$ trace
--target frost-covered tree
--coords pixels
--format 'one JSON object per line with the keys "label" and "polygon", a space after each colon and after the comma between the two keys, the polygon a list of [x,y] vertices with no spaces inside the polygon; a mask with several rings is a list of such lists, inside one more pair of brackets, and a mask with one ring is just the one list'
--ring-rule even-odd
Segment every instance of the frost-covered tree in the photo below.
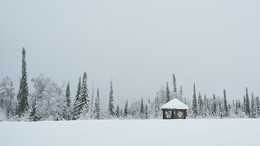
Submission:
{"label": "frost-covered tree", "polygon": [[124,111],[124,116],[127,117],[128,115],[128,110],[129,112],[128,105],[128,101],[126,101]]}
{"label": "frost-covered tree", "polygon": [[70,86],[69,82],[68,82],[66,90],[66,94],[65,105],[63,114],[63,118],[66,120],[70,120],[71,118],[71,99]]}
{"label": "frost-covered tree", "polygon": [[140,111],[141,116],[143,113],[144,115],[144,108],[143,97],[141,100]]}
{"label": "frost-covered tree", "polygon": [[203,103],[202,96],[200,92],[199,91],[198,100],[198,115],[202,115]]}
{"label": "frost-covered tree", "polygon": [[178,98],[180,101],[184,102],[183,95],[183,90],[181,85],[180,90]]}
{"label": "frost-covered tree", "polygon": [[0,112],[2,111],[3,113],[1,114],[5,114],[7,119],[12,117],[15,113],[16,102],[14,97],[15,97],[14,89],[12,80],[8,77],[5,77],[0,83]]}
{"label": "frost-covered tree", "polygon": [[148,119],[148,111],[149,113],[148,109],[148,105],[146,103],[144,113],[146,119]]}
{"label": "frost-covered tree", "polygon": [[168,84],[168,81],[166,84],[166,103],[170,101],[170,92]]}
{"label": "frost-covered tree", "polygon": [[32,95],[32,96],[31,102],[33,103],[33,99],[36,98],[37,111],[37,115],[44,120],[54,120],[57,118],[57,114],[60,115],[63,113],[64,103],[65,97],[63,91],[64,90],[60,87],[50,79],[49,78],[45,78],[43,74],[41,74],[37,77],[32,79],[33,84],[34,82],[34,87],[35,89]]}
{"label": "frost-covered tree", "polygon": [[217,112],[217,107],[215,94],[213,94],[213,103],[212,110],[213,116],[215,116]]}
{"label": "frost-covered tree", "polygon": [[258,117],[260,112],[259,113],[260,108],[259,110],[260,106],[259,108],[260,105],[259,98],[257,95],[255,103],[256,105],[256,112]]}
{"label": "frost-covered tree", "polygon": [[80,102],[78,106],[79,106],[79,110],[81,117],[86,118],[86,115],[89,111],[89,105],[90,103],[88,94],[87,81],[87,74],[88,73],[84,72],[83,76],[81,89]]}
{"label": "frost-covered tree", "polygon": [[140,105],[141,105],[140,101],[135,101],[137,102],[133,102],[130,106],[131,119],[132,118],[136,119],[143,118],[143,114],[139,114],[141,113],[140,110]]}
{"label": "frost-covered tree", "polygon": [[120,117],[124,117],[123,110],[121,107],[120,112]]}
{"label": "frost-covered tree", "polygon": [[254,118],[256,118],[256,113],[257,115],[256,111],[257,113],[256,108],[255,102],[254,95],[252,92],[251,103],[251,112],[250,110],[251,116],[249,117]]}
{"label": "frost-covered tree", "polygon": [[79,104],[80,106],[80,102],[81,88],[81,78],[80,76],[79,81],[77,88],[77,92],[75,98],[75,100],[73,104],[73,111],[72,115],[73,113],[73,118],[71,119],[75,120],[79,118],[80,112],[79,106],[80,108]]}
{"label": "frost-covered tree", "polygon": [[177,93],[176,79],[175,74],[173,74],[173,92]]}
{"label": "frost-covered tree", "polygon": [[12,80],[8,77],[4,78],[0,83],[0,111],[1,111],[5,112],[7,117],[9,117],[13,116],[14,112],[14,111],[16,104],[14,97],[15,97],[14,89]]}
{"label": "frost-covered tree", "polygon": [[154,111],[155,109],[154,116],[155,118],[158,117],[159,113],[159,99],[157,95],[155,98],[155,102]]}
{"label": "frost-covered tree", "polygon": [[108,112],[109,110],[109,115],[112,116],[114,116],[114,107],[113,100],[114,102],[113,92],[113,88],[112,79],[110,83],[111,84],[110,87],[109,101],[109,108]]}
{"label": "frost-covered tree", "polygon": [[250,104],[249,100],[248,89],[246,88],[245,102],[245,111],[246,115],[250,116]]}
{"label": "frost-covered tree", "polygon": [[195,82],[194,84],[194,88],[193,92],[194,90],[193,95],[192,109],[192,113],[195,118],[197,115],[197,104],[196,93]]}
{"label": "frost-covered tree", "polygon": [[173,98],[178,98],[177,91],[176,78],[174,73],[173,75]]}
{"label": "frost-covered tree", "polygon": [[29,116],[29,120],[32,121],[36,121],[40,120],[40,118],[37,114],[36,111],[37,113],[37,107],[36,103],[37,105],[36,101],[36,97],[33,98],[32,109]]}
{"label": "frost-covered tree", "polygon": [[203,107],[202,111],[203,117],[207,117],[209,114],[209,108],[208,101],[206,95],[206,93],[204,96]]}
{"label": "frost-covered tree", "polygon": [[100,100],[99,91],[99,87],[97,90],[97,96],[95,102],[95,108],[94,113],[95,115],[95,119],[98,119],[99,121],[100,117]]}
{"label": "frost-covered tree", "polygon": [[217,109],[218,113],[218,115],[221,119],[223,116],[223,108],[221,102],[221,100],[219,100],[218,103],[218,111]]}
{"label": "frost-covered tree", "polygon": [[226,94],[226,90],[224,88],[223,92],[224,96],[224,116],[228,116],[228,110],[227,105]]}
{"label": "frost-covered tree", "polygon": [[246,113],[246,98],[247,97],[243,96],[243,108],[242,106],[244,113]]}
{"label": "frost-covered tree", "polygon": [[238,107],[239,109],[238,105],[238,101],[236,99],[235,106],[235,114],[238,115]]}
{"label": "frost-covered tree", "polygon": [[118,104],[115,112],[116,117],[119,118],[120,116],[120,108]]}
{"label": "frost-covered tree", "polygon": [[29,92],[27,81],[27,76],[26,65],[26,61],[25,56],[26,58],[26,52],[24,48],[22,50],[22,76],[20,81],[20,85],[17,97],[18,104],[18,108],[17,110],[19,117],[22,117],[23,116],[28,112],[29,106],[28,100]]}

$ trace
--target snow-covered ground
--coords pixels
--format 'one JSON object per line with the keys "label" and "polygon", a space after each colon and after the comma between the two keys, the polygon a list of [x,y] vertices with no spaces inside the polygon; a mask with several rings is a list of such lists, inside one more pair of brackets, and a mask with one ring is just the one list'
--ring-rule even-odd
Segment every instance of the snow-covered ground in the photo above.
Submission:
{"label": "snow-covered ground", "polygon": [[92,120],[72,121],[44,122],[0,122],[0,146],[7,146],[63,146],[67,145],[72,146],[129,146],[167,146],[165,145],[185,146],[260,146],[260,119],[220,119],[216,120],[208,119],[187,119],[185,120],[106,120],[96,121]]}

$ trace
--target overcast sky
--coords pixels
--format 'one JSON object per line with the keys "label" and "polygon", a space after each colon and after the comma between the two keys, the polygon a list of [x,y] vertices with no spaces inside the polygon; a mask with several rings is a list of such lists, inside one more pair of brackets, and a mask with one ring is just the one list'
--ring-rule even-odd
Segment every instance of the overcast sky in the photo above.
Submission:
{"label": "overcast sky", "polygon": [[246,86],[257,95],[260,95],[260,0],[217,0],[213,1],[203,0],[185,0],[181,1],[173,0],[83,0],[79,1],[51,0],[34,1],[22,0],[0,0],[0,79],[9,76],[15,83],[16,93],[18,90],[21,73],[21,51],[24,46],[27,52],[27,62],[28,80],[30,91],[34,90],[30,79],[42,73],[56,82],[60,85],[64,82],[71,81],[72,97],[74,97],[79,76],[85,71],[88,73],[88,83],[91,91],[91,83],[95,81],[95,87],[100,87],[102,101],[107,101],[109,94],[109,82],[113,78],[115,102],[122,103],[126,100],[133,101],[142,98],[154,98],[158,90],[168,81],[172,90],[172,72],[176,75],[178,87],[182,85],[184,94],[187,98],[191,98],[193,93],[193,82],[197,84],[197,92],[201,91],[211,97],[213,93],[222,97],[223,88],[227,90],[227,99],[242,99]]}

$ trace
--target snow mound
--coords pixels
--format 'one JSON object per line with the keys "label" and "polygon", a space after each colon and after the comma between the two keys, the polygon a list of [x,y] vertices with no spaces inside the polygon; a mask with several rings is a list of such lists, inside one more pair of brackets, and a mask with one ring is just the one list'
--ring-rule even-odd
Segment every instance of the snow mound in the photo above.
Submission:
{"label": "snow mound", "polygon": [[189,109],[189,107],[185,104],[177,99],[172,99],[172,100],[162,106],[161,109]]}

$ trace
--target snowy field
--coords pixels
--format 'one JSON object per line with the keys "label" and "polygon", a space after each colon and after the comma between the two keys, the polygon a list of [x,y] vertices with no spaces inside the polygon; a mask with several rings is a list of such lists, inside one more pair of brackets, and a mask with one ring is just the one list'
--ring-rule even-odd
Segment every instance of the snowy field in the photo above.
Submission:
{"label": "snowy field", "polygon": [[3,146],[80,146],[157,146],[165,146],[169,145],[182,146],[260,146],[260,119],[230,119],[206,120],[188,119],[186,120],[108,120],[96,121],[92,120],[80,121],[68,121],[46,122],[0,122],[0,145]]}

